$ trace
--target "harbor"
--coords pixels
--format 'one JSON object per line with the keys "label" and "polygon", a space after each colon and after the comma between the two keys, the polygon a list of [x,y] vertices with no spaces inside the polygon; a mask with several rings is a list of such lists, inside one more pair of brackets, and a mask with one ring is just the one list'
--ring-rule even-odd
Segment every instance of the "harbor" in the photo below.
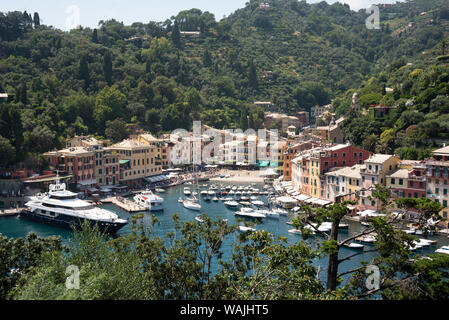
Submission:
{"label": "harbor", "polygon": [[[143,222],[145,226],[150,227],[152,214],[157,217],[158,223],[151,227],[153,236],[164,238],[166,234],[175,230],[175,224],[172,218],[175,213],[179,214],[180,222],[190,222],[201,223],[203,213],[212,219],[227,220],[228,224],[237,224],[240,231],[224,240],[224,259],[232,254],[232,245],[237,239],[239,233],[257,230],[264,230],[276,236],[285,237],[288,244],[293,244],[299,241],[304,241],[300,233],[291,226],[291,221],[300,214],[300,210],[278,208],[272,201],[284,195],[276,193],[272,186],[254,183],[227,183],[219,184],[211,181],[197,184],[189,183],[166,188],[160,193],[154,192],[164,199],[163,210],[152,212],[144,210],[133,201],[133,197],[143,190],[135,190],[118,202],[116,197],[101,199],[101,205],[97,201],[97,206],[117,214],[118,218],[130,220],[132,215],[136,212],[143,212]],[[9,237],[24,237],[30,232],[34,232],[40,236],[61,236],[65,242],[72,238],[73,232],[66,230],[14,217],[0,219],[0,233]],[[419,245],[415,252],[422,254],[430,254],[449,243],[449,239],[445,236],[436,235],[428,238],[436,242]],[[349,219],[344,222],[348,227],[339,231],[339,239],[343,240],[365,228],[360,222]],[[341,266],[342,270],[350,270],[360,265],[361,261],[369,261],[375,257],[375,253],[368,252],[345,262]],[[199,211],[186,208],[179,200],[191,198],[194,193],[201,207]],[[341,255],[347,255],[352,253],[356,250],[365,250],[356,245],[351,245],[341,249]],[[323,238],[318,233],[306,241],[315,249]],[[117,236],[125,236],[131,233],[132,226],[130,222],[117,232]],[[314,259],[314,265],[324,270],[327,266],[327,259]],[[367,242],[355,242],[368,248],[374,244]],[[238,203],[236,207],[225,205],[229,200]],[[251,201],[263,202],[263,206],[252,205]],[[187,187],[192,192],[187,196],[183,193]],[[210,193],[214,192],[217,201],[213,201]],[[319,275],[324,281],[325,273]],[[244,214],[235,214],[242,211]]]}

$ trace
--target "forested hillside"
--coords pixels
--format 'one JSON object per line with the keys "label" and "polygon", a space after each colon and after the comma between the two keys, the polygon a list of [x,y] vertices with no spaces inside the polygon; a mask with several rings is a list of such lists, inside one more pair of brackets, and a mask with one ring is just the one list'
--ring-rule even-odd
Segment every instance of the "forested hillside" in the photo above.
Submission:
{"label": "forested hillside", "polygon": [[[195,9],[184,11],[163,22],[134,23],[130,27],[114,20],[100,22],[97,29],[83,28],[65,32],[40,24],[39,13],[14,12],[0,13],[0,90],[10,95],[8,103],[0,104],[0,167],[26,159],[32,166],[40,153],[63,146],[65,138],[74,134],[93,134],[117,141],[127,136],[127,125],[135,124],[155,133],[190,127],[194,119],[219,128],[259,128],[262,123],[264,110],[253,106],[255,100],[270,101],[281,111],[309,110],[314,104],[327,104],[333,99],[338,113],[345,113],[348,109],[347,98],[353,90],[365,85],[360,101],[395,101],[416,93],[430,83],[423,79],[432,70],[426,57],[436,58],[434,53],[449,29],[449,0],[416,0],[381,8],[381,30],[370,30],[365,27],[366,11],[352,12],[347,5],[322,3],[312,4],[295,0],[271,0],[269,8],[259,8],[260,1],[251,1],[243,8],[218,22],[211,13]],[[416,78],[409,78],[402,66],[411,61],[415,64],[406,66],[412,72],[422,63],[423,72],[415,71]],[[404,89],[382,95],[383,84]],[[200,31],[201,36],[185,35],[184,31]],[[367,139],[363,137],[354,142],[361,144]],[[441,59],[438,66],[444,68],[445,59]],[[402,83],[406,77],[410,83],[404,87]]]}

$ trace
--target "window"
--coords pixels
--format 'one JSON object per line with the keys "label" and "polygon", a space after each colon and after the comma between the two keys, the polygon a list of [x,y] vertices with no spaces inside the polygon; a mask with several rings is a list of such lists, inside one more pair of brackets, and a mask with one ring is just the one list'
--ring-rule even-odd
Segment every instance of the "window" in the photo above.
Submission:
{"label": "window", "polygon": [[403,179],[399,179],[399,185],[403,185]]}
{"label": "window", "polygon": [[395,184],[395,179],[393,178],[391,178],[391,184]]}

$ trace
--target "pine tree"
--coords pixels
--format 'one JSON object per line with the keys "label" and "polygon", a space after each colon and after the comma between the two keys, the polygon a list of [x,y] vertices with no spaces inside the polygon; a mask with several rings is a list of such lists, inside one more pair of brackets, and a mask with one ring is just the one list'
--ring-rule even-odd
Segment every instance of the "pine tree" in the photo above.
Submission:
{"label": "pine tree", "polygon": [[172,32],[171,37],[171,39],[174,45],[178,48],[180,47],[181,43],[180,35],[180,31],[177,23],[175,22]]}
{"label": "pine tree", "polygon": [[24,83],[22,83],[20,96],[20,100],[25,106],[28,102],[27,95],[27,89],[25,81]]}
{"label": "pine tree", "polygon": [[206,67],[210,67],[212,64],[212,60],[210,52],[206,49],[203,54],[203,66]]}
{"label": "pine tree", "polygon": [[253,89],[257,89],[258,85],[257,76],[257,71],[255,66],[252,60],[251,60],[249,65],[249,69],[248,74],[249,84]]}
{"label": "pine tree", "polygon": [[98,43],[98,33],[97,29],[94,29],[93,31],[92,38],[92,42],[97,43]]}
{"label": "pine tree", "polygon": [[36,12],[35,11],[33,20],[35,28],[38,28],[36,27],[40,26],[40,18],[38,13]]}
{"label": "pine tree", "polygon": [[112,62],[111,53],[108,51],[107,51],[104,57],[103,62],[103,66],[104,76],[106,81],[109,86],[111,86],[112,82]]}
{"label": "pine tree", "polygon": [[80,80],[84,80],[84,88],[86,89],[89,87],[90,83],[90,79],[88,63],[87,55],[83,55],[80,60],[78,75],[78,77]]}

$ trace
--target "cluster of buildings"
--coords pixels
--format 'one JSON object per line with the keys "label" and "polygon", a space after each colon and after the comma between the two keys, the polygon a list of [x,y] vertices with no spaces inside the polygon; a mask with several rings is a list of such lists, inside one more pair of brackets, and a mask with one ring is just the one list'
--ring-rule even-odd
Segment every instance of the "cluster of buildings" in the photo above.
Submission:
{"label": "cluster of buildings", "polygon": [[169,166],[169,143],[156,138],[149,134],[142,134],[135,137],[120,142],[115,144],[109,145],[107,141],[100,141],[92,137],[81,136],[77,136],[68,140],[65,149],[48,152],[44,154],[51,168],[58,171],[62,175],[66,174],[72,176],[77,185],[78,189],[83,190],[96,187],[124,185],[133,187],[142,185],[145,181],[145,179],[162,175],[162,169]]}
{"label": "cluster of buildings", "polygon": [[334,145],[313,147],[296,154],[291,163],[291,179],[284,173],[284,179],[292,181],[293,188],[303,196],[324,200],[328,203],[338,202],[342,200],[350,200],[357,201],[354,209],[358,211],[371,210],[378,211],[382,209],[382,203],[373,197],[373,191],[376,184],[384,186],[391,190],[392,199],[403,198],[428,198],[441,204],[443,208],[440,214],[443,218],[448,218],[449,184],[449,146],[433,151],[431,159],[420,161],[402,160],[393,155],[381,154],[374,154],[348,144],[332,144]]}

